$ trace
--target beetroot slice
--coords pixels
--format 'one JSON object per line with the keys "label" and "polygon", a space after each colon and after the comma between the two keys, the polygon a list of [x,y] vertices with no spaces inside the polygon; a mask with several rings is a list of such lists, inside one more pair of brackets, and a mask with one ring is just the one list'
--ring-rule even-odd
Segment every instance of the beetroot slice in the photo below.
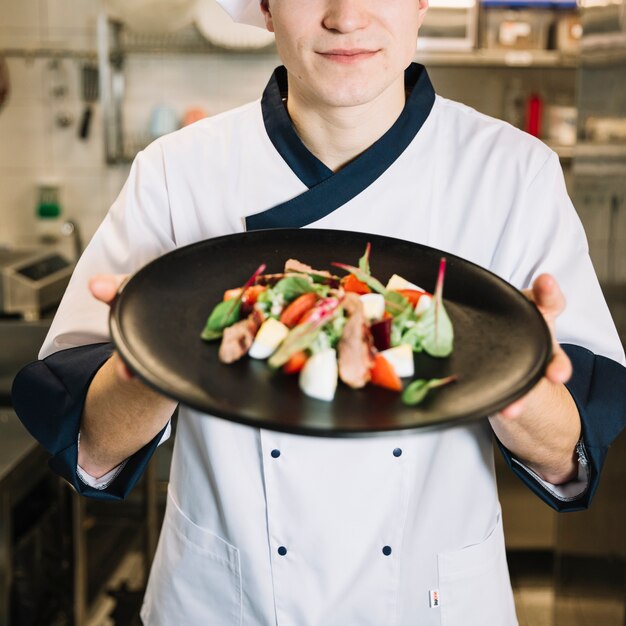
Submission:
{"label": "beetroot slice", "polygon": [[391,348],[391,340],[392,318],[386,318],[377,322],[376,322],[371,325],[370,329],[373,339],[374,345],[378,351],[385,350]]}

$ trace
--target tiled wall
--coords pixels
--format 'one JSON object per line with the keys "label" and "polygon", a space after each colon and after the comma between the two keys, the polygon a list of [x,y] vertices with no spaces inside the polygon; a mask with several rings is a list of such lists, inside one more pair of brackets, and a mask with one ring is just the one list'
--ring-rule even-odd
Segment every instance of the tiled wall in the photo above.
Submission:
{"label": "tiled wall", "polygon": [[[7,60],[11,78],[11,96],[0,113],[0,245],[30,243],[36,238],[37,222],[35,215],[38,182],[53,182],[60,184],[63,216],[79,222],[85,240],[92,235],[122,186],[128,172],[129,165],[109,166],[105,164],[101,111],[96,104],[89,138],[85,142],[78,139],[78,129],[85,105],[82,100],[81,69],[85,59],[72,57],[50,58],[25,58],[10,55]],[[129,55],[125,68],[126,85],[125,126],[130,136],[146,136],[153,107],[163,105],[173,108],[181,118],[189,107],[200,106],[211,115],[258,97],[277,61],[275,55],[264,53],[255,55]],[[96,54],[96,24],[100,3],[96,0],[0,0],[0,49],[16,49],[59,48]],[[68,91],[66,97],[54,98],[51,92],[61,82],[67,82]],[[64,128],[56,124],[59,116],[70,116],[72,123]]]}

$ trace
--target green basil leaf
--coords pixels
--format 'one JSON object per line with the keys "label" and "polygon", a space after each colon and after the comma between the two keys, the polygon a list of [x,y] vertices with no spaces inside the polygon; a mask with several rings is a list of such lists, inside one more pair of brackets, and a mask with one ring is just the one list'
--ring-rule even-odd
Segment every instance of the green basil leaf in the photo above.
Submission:
{"label": "green basil leaf", "polygon": [[418,326],[419,325],[415,324],[408,328],[401,334],[397,344],[391,344],[396,345],[407,344],[412,347],[413,352],[423,352],[422,337]]}
{"label": "green basil leaf", "polygon": [[239,320],[241,305],[241,301],[228,300],[218,303],[211,313],[201,334],[201,338],[208,341],[214,340],[221,337],[225,328],[232,325]]}
{"label": "green basil leaf", "polygon": [[452,324],[443,303],[443,302],[434,297],[429,307],[420,318],[417,325],[418,331],[422,338],[421,343],[425,351],[430,355],[434,357],[446,357],[450,355],[453,349],[454,334]]}
{"label": "green basil leaf", "polygon": [[402,395],[403,402],[408,405],[416,405],[422,402],[431,390],[444,386],[457,380],[458,376],[454,375],[439,379],[432,379],[428,380],[424,379],[418,379],[410,383],[405,389]]}
{"label": "green basil leaf", "polygon": [[418,379],[413,381],[407,386],[403,392],[402,397],[403,402],[408,405],[416,405],[422,402],[428,393],[429,389],[428,385],[429,381],[424,379]]}
{"label": "green basil leaf", "polygon": [[286,302],[290,302],[302,294],[317,291],[312,281],[305,277],[301,276],[289,276],[277,282],[272,289],[275,295],[282,295],[282,296]]}

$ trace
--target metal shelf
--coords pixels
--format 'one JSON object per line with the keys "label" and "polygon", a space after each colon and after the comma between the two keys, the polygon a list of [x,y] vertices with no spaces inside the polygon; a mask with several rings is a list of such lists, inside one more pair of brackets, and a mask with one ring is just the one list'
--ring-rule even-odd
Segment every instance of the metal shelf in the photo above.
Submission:
{"label": "metal shelf", "polygon": [[275,53],[276,48],[274,42],[262,48],[240,48],[234,49],[221,47],[211,43],[199,32],[197,28],[193,25],[172,33],[146,33],[136,32],[126,29],[120,24],[112,22],[116,32],[115,46],[111,49],[113,54],[157,54],[161,55],[196,54],[266,54]]}
{"label": "metal shelf", "polygon": [[50,47],[16,48],[0,48],[0,57],[11,58],[22,58],[28,60],[39,58],[69,58],[83,60],[94,60],[98,57],[96,50],[80,49],[70,49],[50,46]]}
{"label": "metal shelf", "polygon": [[586,67],[593,66],[605,66],[622,65],[626,64],[626,43],[622,42],[621,47],[611,48],[591,47],[583,49],[583,55],[581,55],[581,65]]}
{"label": "metal shelf", "polygon": [[418,52],[415,57],[417,61],[431,67],[493,67],[516,68],[524,67],[533,68],[565,68],[576,69],[580,63],[580,55],[565,54],[561,52],[549,50],[496,50],[476,49],[471,51],[463,52],[424,50]]}

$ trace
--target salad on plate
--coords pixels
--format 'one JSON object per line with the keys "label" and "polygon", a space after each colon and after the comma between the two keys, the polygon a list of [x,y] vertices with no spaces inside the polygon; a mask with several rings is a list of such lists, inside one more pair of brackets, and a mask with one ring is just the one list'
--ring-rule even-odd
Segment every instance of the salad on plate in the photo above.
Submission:
{"label": "salad on plate", "polygon": [[336,262],[331,265],[348,273],[341,277],[328,271],[315,269],[295,259],[287,259],[282,273],[268,274],[263,263],[244,285],[226,291],[221,302],[214,307],[201,334],[205,341],[220,340],[219,359],[227,365],[245,357],[266,360],[269,367],[286,375],[298,375],[300,388],[307,396],[331,402],[340,382],[356,390],[373,384],[401,394],[404,404],[418,405],[430,391],[456,380],[456,375],[438,379],[418,379],[405,384],[406,380],[414,377],[414,353],[424,352],[434,357],[444,358],[452,354],[454,338],[453,328],[442,298],[446,261],[441,259],[434,295],[394,273],[385,285],[372,275],[370,267],[370,243],[356,266]]}

